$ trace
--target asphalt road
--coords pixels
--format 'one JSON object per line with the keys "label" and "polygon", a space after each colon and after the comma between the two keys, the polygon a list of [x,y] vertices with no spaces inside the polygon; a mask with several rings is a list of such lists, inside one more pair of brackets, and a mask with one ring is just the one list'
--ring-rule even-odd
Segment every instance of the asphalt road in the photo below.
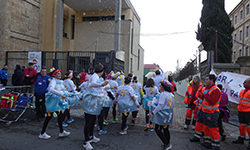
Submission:
{"label": "asphalt road", "polygon": [[[80,107],[72,108],[72,115],[75,120],[74,122],[64,129],[72,133],[67,137],[63,138],[58,138],[59,129],[56,123],[58,118],[53,118],[49,124],[46,132],[53,137],[47,140],[37,138],[42,129],[43,121],[38,122],[37,120],[33,120],[35,114],[32,109],[28,109],[22,118],[18,122],[8,125],[0,121],[0,150],[78,150],[83,149],[84,133],[83,131],[85,120],[80,112]],[[119,132],[121,125],[121,116],[119,116],[119,122],[115,124],[111,124],[111,118],[109,118],[109,124],[103,128],[109,132],[105,135],[98,135],[96,127],[94,134],[102,140],[98,143],[93,143],[92,146],[97,150],[161,150],[161,142],[154,131],[144,131],[144,111],[141,109],[137,119],[137,123],[135,124],[130,123],[131,115],[129,116],[128,121],[129,127],[127,135],[120,135]],[[182,129],[183,123],[183,112],[185,112],[185,106],[183,103],[183,98],[177,95],[176,94],[174,117],[174,122],[170,129],[171,137],[171,142],[174,150],[202,150],[198,143],[192,143],[188,141],[193,135],[192,129],[187,131]],[[227,137],[226,141],[221,142],[221,150],[239,150],[246,149],[248,142],[243,145],[236,145],[232,143],[233,138]],[[4,113],[1,110],[0,113]]]}

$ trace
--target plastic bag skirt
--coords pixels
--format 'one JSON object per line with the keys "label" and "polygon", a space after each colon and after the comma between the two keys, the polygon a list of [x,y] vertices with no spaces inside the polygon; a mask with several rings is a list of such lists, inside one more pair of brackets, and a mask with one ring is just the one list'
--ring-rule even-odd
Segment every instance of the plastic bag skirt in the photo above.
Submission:
{"label": "plastic bag skirt", "polygon": [[139,107],[138,109],[135,103],[132,99],[128,98],[129,99],[117,99],[118,107],[118,111],[122,113],[127,112],[131,112],[139,110]]}
{"label": "plastic bag skirt", "polygon": [[[169,126],[170,125],[172,124],[173,114],[173,109],[171,108],[169,109],[163,109],[158,112],[155,114],[153,116],[150,120],[152,122],[156,124],[164,126],[164,124],[165,126],[167,122]],[[150,107],[150,112],[152,112],[157,106],[155,104],[151,104]]]}
{"label": "plastic bag skirt", "polygon": [[88,91],[86,91],[83,96],[82,99],[82,108],[85,113],[93,115],[99,115],[101,110],[103,106],[103,103],[108,97],[103,94],[98,94],[92,93]]}
{"label": "plastic bag skirt", "polygon": [[59,110],[64,110],[68,108],[68,96],[67,99],[62,99],[62,97],[58,95],[50,93],[46,93],[45,95],[45,99],[46,111],[49,112],[49,111],[51,112],[55,112]]}

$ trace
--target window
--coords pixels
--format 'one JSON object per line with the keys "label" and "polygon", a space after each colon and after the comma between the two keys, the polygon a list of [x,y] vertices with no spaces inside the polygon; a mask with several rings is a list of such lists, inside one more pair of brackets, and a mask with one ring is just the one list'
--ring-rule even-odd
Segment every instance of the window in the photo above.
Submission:
{"label": "window", "polygon": [[237,34],[234,35],[234,40],[237,41]]}
{"label": "window", "polygon": [[242,39],[242,31],[240,31],[240,42]]}
{"label": "window", "polygon": [[249,13],[249,3],[246,8],[246,11],[248,15]]}
{"label": "window", "polygon": [[249,35],[249,26],[247,26],[246,29],[246,37],[250,36]]}
{"label": "window", "polygon": [[75,15],[73,15],[71,16],[72,26],[72,37],[70,38],[74,39],[75,25]]}
{"label": "window", "polygon": [[248,45],[245,50],[245,56],[248,56],[248,49],[249,51]]}
{"label": "window", "polygon": [[240,15],[240,19],[243,19],[243,11],[241,9]]}
{"label": "window", "polygon": [[[85,21],[102,21],[115,20],[115,16],[97,16],[95,17],[82,17],[82,20]],[[122,15],[121,18],[121,20],[125,20],[125,15]]]}
{"label": "window", "polygon": [[235,16],[235,24],[237,24],[237,16]]}
{"label": "window", "polygon": [[242,50],[240,48],[239,53],[239,57],[243,56],[242,55]]}

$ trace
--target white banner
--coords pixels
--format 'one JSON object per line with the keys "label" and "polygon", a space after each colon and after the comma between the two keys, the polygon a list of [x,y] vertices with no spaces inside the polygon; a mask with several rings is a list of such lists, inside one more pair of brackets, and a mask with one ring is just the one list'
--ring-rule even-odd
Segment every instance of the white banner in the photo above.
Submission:
{"label": "white banner", "polygon": [[248,78],[250,78],[250,76],[228,72],[221,72],[217,77],[216,83],[217,85],[220,84],[223,86],[223,91],[228,94],[228,98],[230,102],[236,103],[238,104],[240,99],[239,96],[240,91],[243,89],[244,89],[243,82]]}
{"label": "white banner", "polygon": [[41,60],[42,62],[41,56],[41,52],[29,52],[28,57],[28,62],[32,62],[34,65],[34,69],[38,71],[36,72],[40,72],[41,70],[41,62],[42,64]]}

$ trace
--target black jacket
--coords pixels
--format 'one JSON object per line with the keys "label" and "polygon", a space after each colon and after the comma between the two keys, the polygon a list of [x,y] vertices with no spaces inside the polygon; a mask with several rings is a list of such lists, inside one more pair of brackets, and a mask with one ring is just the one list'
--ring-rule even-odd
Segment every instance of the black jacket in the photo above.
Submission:
{"label": "black jacket", "polygon": [[12,76],[12,85],[17,86],[22,86],[23,85],[22,78],[23,73],[22,70],[15,70],[13,75]]}

